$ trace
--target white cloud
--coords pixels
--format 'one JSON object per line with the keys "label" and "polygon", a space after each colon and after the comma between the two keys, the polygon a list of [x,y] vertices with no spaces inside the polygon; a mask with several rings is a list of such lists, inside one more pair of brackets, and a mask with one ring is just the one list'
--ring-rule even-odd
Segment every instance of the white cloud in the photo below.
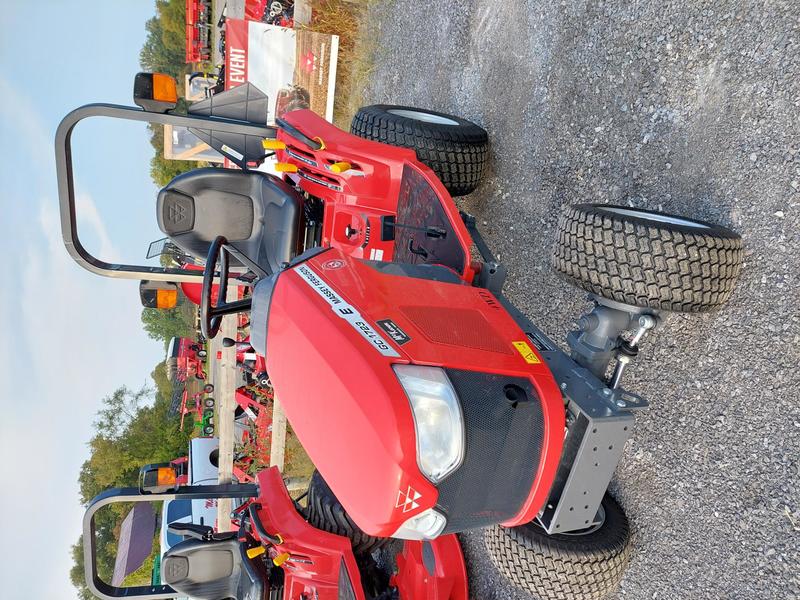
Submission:
{"label": "white cloud", "polygon": [[53,172],[53,139],[39,116],[32,107],[33,103],[31,99],[0,75],[0,98],[2,98],[3,112],[4,116],[0,117],[10,126],[21,134],[12,138],[24,146],[28,156],[37,163],[36,167]]}
{"label": "white cloud", "polygon": [[107,229],[91,196],[87,193],[79,190],[76,194],[75,204],[80,227],[81,222],[89,226],[94,234],[99,240],[99,256],[104,260],[111,262],[120,262],[120,253],[114,246],[111,240]]}

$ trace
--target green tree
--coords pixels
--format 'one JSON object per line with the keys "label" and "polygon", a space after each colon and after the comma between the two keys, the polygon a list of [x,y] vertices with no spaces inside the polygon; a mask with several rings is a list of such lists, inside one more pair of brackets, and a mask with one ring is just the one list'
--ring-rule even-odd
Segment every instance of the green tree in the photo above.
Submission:
{"label": "green tree", "polygon": [[154,339],[164,341],[165,345],[174,337],[190,337],[194,335],[193,325],[190,321],[191,307],[181,304],[172,309],[143,308],[141,319],[148,336]]}
{"label": "green tree", "polygon": [[83,536],[81,535],[77,543],[71,547],[71,553],[73,560],[73,565],[70,570],[70,580],[77,591],[79,600],[94,600],[94,597],[86,585],[85,581],[84,566],[83,541]]}
{"label": "green tree", "polygon": [[146,37],[145,42],[140,52],[140,63],[143,68],[150,71],[166,73],[180,80],[184,74],[189,73],[189,67],[185,62],[185,0],[155,0],[156,15],[145,23]]}
{"label": "green tree", "polygon": [[155,384],[157,394],[164,398],[172,398],[173,388],[173,382],[168,378],[167,374],[166,363],[162,362],[156,366],[151,374],[151,376]]}

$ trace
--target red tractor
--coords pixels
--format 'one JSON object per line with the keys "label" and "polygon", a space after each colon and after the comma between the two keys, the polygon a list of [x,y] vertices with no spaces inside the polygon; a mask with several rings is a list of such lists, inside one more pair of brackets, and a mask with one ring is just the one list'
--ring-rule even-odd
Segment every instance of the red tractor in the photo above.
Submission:
{"label": "red tractor", "polygon": [[171,339],[167,352],[167,374],[169,378],[183,383],[192,378],[203,380],[207,379],[204,367],[204,362],[207,356],[207,351],[195,341],[188,338],[176,338]]}
{"label": "red tractor", "polygon": [[[209,115],[176,115],[142,83],[135,88],[135,99],[146,110],[104,105],[87,106],[68,115],[57,131],[57,161],[65,243],[74,259],[97,274],[167,281],[196,279],[196,272],[104,263],[87,253],[77,240],[69,147],[71,129],[86,116],[109,116],[213,130],[212,142],[244,170],[200,169],[177,177],[157,195],[158,226],[182,250],[205,259],[200,319],[206,339],[216,336],[224,315],[250,312],[250,346],[260,355],[295,433],[318,470],[308,496],[327,494],[342,508],[337,515],[310,510],[303,525],[297,513],[276,515],[266,541],[280,553],[286,539],[280,520],[347,535],[360,556],[390,538],[425,543],[407,546],[409,565],[418,549],[428,574],[452,565],[436,555],[435,545],[457,532],[484,527],[488,556],[511,582],[543,598],[598,598],[615,588],[629,559],[629,528],[624,512],[606,490],[645,400],[621,384],[644,339],[671,311],[702,312],[719,308],[731,294],[742,263],[741,237],[728,229],[694,219],[620,206],[580,204],[562,209],[552,263],[557,273],[589,294],[593,306],[567,336],[568,353],[525,316],[503,294],[506,272],[478,233],[474,218],[457,208],[452,196],[471,192],[480,182],[488,157],[487,132],[462,118],[416,108],[380,105],[359,110],[349,135],[306,110],[290,112],[271,129],[245,110],[237,113],[224,101]],[[213,283],[235,277],[253,290],[249,298],[227,301],[224,291],[213,301]],[[283,179],[246,169],[266,151],[277,151]],[[422,578],[413,589],[387,585],[383,592],[406,598],[436,597]],[[306,597],[337,597],[326,570]],[[360,568],[339,557],[338,590]],[[365,591],[354,585],[345,597],[362,598]],[[172,590],[195,595],[176,580]],[[258,493],[271,488],[264,473]],[[323,554],[340,547],[329,540]]]}

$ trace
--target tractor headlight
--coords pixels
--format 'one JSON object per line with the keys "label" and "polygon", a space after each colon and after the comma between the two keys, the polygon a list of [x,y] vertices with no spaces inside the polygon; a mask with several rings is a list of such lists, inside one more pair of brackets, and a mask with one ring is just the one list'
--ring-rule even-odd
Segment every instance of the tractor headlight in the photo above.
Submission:
{"label": "tractor headlight", "polygon": [[464,426],[460,405],[455,392],[444,370],[439,368],[413,365],[394,365],[394,370],[410,402],[416,430],[417,462],[422,472],[435,484],[451,473],[459,466],[463,458],[465,445]]}
{"label": "tractor headlight", "polygon": [[447,522],[445,516],[432,508],[424,511],[408,519],[391,537],[400,539],[411,540],[431,540],[439,536],[444,529]]}

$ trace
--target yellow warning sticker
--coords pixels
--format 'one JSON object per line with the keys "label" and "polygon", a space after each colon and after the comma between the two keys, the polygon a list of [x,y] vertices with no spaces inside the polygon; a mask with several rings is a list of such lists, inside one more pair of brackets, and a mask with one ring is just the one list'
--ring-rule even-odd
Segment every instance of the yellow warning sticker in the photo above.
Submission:
{"label": "yellow warning sticker", "polygon": [[512,342],[514,346],[523,358],[528,364],[540,364],[541,362],[537,355],[536,355],[527,342],[523,341],[516,341]]}

